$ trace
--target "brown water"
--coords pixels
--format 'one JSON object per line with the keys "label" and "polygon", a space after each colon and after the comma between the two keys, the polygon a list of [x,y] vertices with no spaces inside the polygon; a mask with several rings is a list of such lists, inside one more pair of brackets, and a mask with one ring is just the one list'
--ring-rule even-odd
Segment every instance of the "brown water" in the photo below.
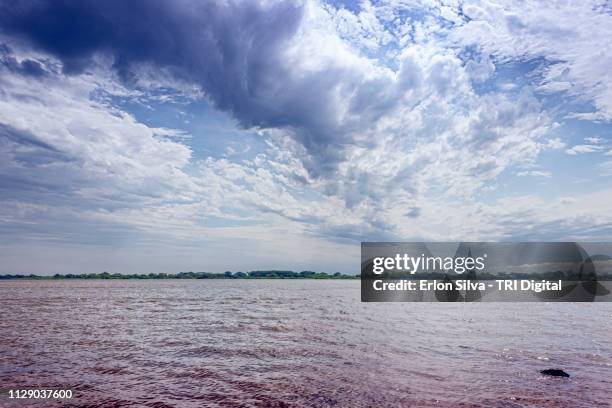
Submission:
{"label": "brown water", "polygon": [[[6,388],[54,387],[74,390],[75,398],[68,402],[39,401],[38,406],[161,407],[241,406],[283,406],[552,407],[606,407],[612,400],[612,304],[511,303],[459,304],[360,304],[359,281],[230,281],[182,280],[176,281],[0,281],[0,389],[4,390],[0,406],[29,406],[37,403],[6,400]],[[559,367],[572,374],[570,380],[541,376],[539,370]]]}

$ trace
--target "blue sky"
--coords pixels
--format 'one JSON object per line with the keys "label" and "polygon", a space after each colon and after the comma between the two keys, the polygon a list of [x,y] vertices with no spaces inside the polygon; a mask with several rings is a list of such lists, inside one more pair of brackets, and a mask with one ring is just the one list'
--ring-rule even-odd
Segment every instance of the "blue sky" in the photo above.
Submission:
{"label": "blue sky", "polygon": [[0,11],[0,273],[71,273],[108,271],[126,273],[284,269],[358,273],[360,240],[609,240],[612,228],[612,142],[611,11],[606,2],[442,1],[395,1],[332,3],[316,1],[250,1],[200,2],[182,0],[122,4],[98,1],[5,2]]}

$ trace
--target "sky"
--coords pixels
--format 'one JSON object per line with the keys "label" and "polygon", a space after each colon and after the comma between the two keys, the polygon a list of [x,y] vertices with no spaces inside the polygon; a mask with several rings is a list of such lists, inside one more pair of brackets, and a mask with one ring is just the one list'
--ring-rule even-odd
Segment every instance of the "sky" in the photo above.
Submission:
{"label": "sky", "polygon": [[605,1],[356,1],[344,2],[255,0],[77,1],[1,1],[0,5],[0,274],[131,273],[281,269],[359,273],[360,241],[609,241],[612,233],[612,6]]}

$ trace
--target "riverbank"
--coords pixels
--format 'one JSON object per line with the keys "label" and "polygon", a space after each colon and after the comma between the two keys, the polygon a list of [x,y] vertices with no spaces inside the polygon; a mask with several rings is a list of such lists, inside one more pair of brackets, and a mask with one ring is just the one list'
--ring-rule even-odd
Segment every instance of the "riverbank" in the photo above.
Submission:
{"label": "riverbank", "polygon": [[100,273],[76,274],[57,274],[48,276],[31,274],[29,275],[12,275],[10,274],[0,275],[0,280],[29,279],[33,280],[42,279],[146,279],[359,279],[361,275],[347,275],[338,273],[330,274],[323,272],[303,271],[299,272],[275,270],[269,270],[267,271],[233,272],[216,273],[204,272],[181,272],[174,274],[161,273],[139,274],[124,274],[104,272]]}

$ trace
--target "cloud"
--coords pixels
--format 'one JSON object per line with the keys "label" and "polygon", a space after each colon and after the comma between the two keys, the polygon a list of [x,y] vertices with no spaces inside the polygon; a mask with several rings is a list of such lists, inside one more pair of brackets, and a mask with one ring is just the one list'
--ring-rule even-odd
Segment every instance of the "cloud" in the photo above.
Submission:
{"label": "cloud", "polygon": [[604,147],[599,145],[592,145],[585,144],[581,145],[576,145],[566,150],[565,152],[570,155],[575,155],[580,154],[597,152],[601,151],[605,148]]}
{"label": "cloud", "polygon": [[[109,3],[95,2],[27,3],[4,7],[1,23],[7,34],[24,39],[34,46],[59,58],[66,73],[77,74],[94,64],[101,55],[111,59],[113,68],[126,84],[136,81],[151,67],[178,79],[197,84],[219,109],[229,111],[244,127],[281,128],[304,149],[303,164],[312,177],[336,180],[356,170],[354,166],[346,165],[348,158],[381,144],[402,144],[404,149],[418,139],[441,138],[430,143],[461,143],[442,135],[446,132],[467,132],[469,138],[483,146],[501,145],[513,138],[512,127],[526,134],[524,142],[533,144],[528,149],[535,154],[539,148],[531,140],[542,131],[525,128],[527,119],[544,119],[541,128],[548,126],[536,100],[525,95],[515,107],[501,95],[489,95],[481,99],[472,91],[469,79],[485,79],[495,68],[487,56],[464,64],[455,52],[432,45],[407,47],[397,57],[398,69],[394,71],[373,59],[364,57],[348,42],[339,37],[329,10],[313,2],[302,4],[287,2],[274,3],[238,2],[193,4],[189,2],[132,2],[126,10]],[[482,169],[486,179],[497,174],[513,160],[503,156],[480,164],[472,162],[462,176],[469,177]],[[377,38],[387,35],[374,9],[360,13],[359,23]],[[438,120],[451,105],[459,101],[456,121]],[[337,186],[329,185],[328,191],[345,191],[348,204],[356,201],[349,185]],[[493,144],[494,133],[493,128],[511,131]],[[500,98],[498,110],[487,111],[482,104],[492,102]],[[481,113],[469,115],[468,110]]]}
{"label": "cloud", "polygon": [[566,143],[561,140],[562,139],[556,138],[551,138],[545,143],[545,147],[549,149],[557,150],[558,149],[562,149],[566,147]]}
{"label": "cloud", "polygon": [[[61,59],[64,71],[71,74],[79,73],[96,61],[96,56],[106,56],[112,60],[112,67],[126,83],[137,81],[152,67],[180,80],[197,84],[219,109],[229,111],[244,127],[283,128],[304,147],[308,156],[304,160],[307,169],[315,177],[333,174],[352,146],[367,146],[374,141],[371,135],[379,121],[395,111],[417,105],[426,96],[455,97],[467,86],[465,72],[456,56],[442,50],[422,47],[403,53],[399,58],[400,69],[394,72],[384,65],[360,55],[351,44],[339,38],[330,14],[317,3],[272,2],[266,3],[233,1],[224,3],[208,2],[196,5],[190,2],[131,2],[127,9],[104,1],[36,3],[27,2],[4,5],[1,23],[6,34],[25,39],[34,46]],[[465,69],[471,77],[485,78],[494,67],[488,58],[468,62]],[[373,11],[360,13],[360,25],[369,27],[374,37],[384,36],[381,23]],[[415,53],[433,56],[433,63],[428,63]]]}
{"label": "cloud", "polygon": [[[109,107],[89,97],[98,86],[90,75],[66,77],[59,74],[50,74],[40,77],[17,72],[5,67],[0,78],[0,154],[4,159],[0,164],[0,193],[4,199],[44,202],[49,205],[88,206],[109,209],[124,205],[142,205],[154,199],[189,199],[181,191],[189,190],[192,183],[183,170],[191,158],[191,152],[185,145],[171,140],[175,133],[166,129],[145,126],[126,113]],[[51,62],[37,61],[46,69]]]}
{"label": "cloud", "polygon": [[541,177],[549,178],[552,177],[552,173],[550,171],[536,170],[533,170],[529,171],[523,171],[517,172],[517,176],[522,177],[526,176]]}
{"label": "cloud", "polygon": [[[371,51],[401,40],[383,24],[386,17],[379,9],[366,7],[355,22],[343,11],[316,3],[276,3],[238,2],[194,4],[185,2],[132,2],[126,10],[106,2],[96,2],[28,3],[5,5],[0,21],[4,32],[59,60],[64,75],[57,85],[67,82],[80,86],[79,95],[63,95],[65,100],[45,101],[48,116],[77,114],[82,120],[63,128],[42,114],[31,134],[51,134],[71,141],[67,148],[76,149],[84,142],[95,145],[79,147],[99,151],[95,156],[72,153],[90,168],[104,162],[105,166],[91,182],[93,192],[107,185],[105,195],[116,196],[115,185],[122,185],[122,190],[167,197],[177,194],[191,199],[202,194],[230,201],[231,191],[209,195],[211,187],[199,184],[183,170],[191,158],[185,146],[165,140],[163,146],[153,137],[160,130],[148,129],[120,111],[108,112],[88,101],[86,106],[96,108],[79,113],[69,100],[83,102],[85,80],[110,67],[121,81],[119,92],[141,91],[150,77],[196,84],[218,109],[229,111],[242,126],[268,129],[268,143],[292,158],[289,166],[270,156],[257,165],[287,172],[267,181],[267,174],[259,172],[257,182],[246,183],[253,171],[248,163],[208,162],[199,165],[209,182],[223,176],[226,185],[239,184],[235,187],[257,204],[257,211],[280,215],[290,220],[314,220],[326,231],[339,231],[350,224],[367,235],[393,233],[396,217],[412,219],[419,199],[428,195],[432,185],[446,188],[443,195],[469,197],[511,166],[533,162],[544,145],[540,140],[552,124],[530,89],[516,90],[515,96],[491,92],[480,96],[472,87],[472,81],[484,82],[496,69],[488,55],[463,61],[455,50],[446,48],[444,43],[407,44],[394,57],[397,69],[362,54],[363,45],[342,38],[342,28],[358,25],[363,35],[377,38],[377,46],[365,47]],[[286,176],[302,180],[319,198],[321,205],[301,204],[289,191],[276,188]],[[152,157],[153,168],[135,161],[129,173],[123,168],[142,140],[156,140],[149,145],[164,158]],[[107,180],[115,174],[133,174],[138,168],[152,172],[150,178],[136,173],[127,181]],[[111,77],[96,84],[117,93]],[[7,108],[28,110],[28,106],[10,101]],[[165,162],[172,172],[151,171]],[[108,126],[123,115],[119,130]],[[74,138],[75,129],[88,137]],[[233,172],[218,172],[221,164]],[[233,174],[242,174],[241,179],[226,179]],[[188,186],[180,194],[174,185]],[[208,212],[222,205],[207,205]],[[145,139],[134,135],[147,132]]]}
{"label": "cloud", "polygon": [[599,137],[587,137],[583,140],[588,144],[600,144],[604,142],[604,139],[603,139]]}
{"label": "cloud", "polygon": [[33,59],[24,59],[20,61],[12,56],[12,50],[5,44],[0,44],[0,64],[4,66],[9,72],[27,76],[40,77],[46,75],[47,72],[41,63]]}
{"label": "cloud", "polygon": [[612,60],[612,52],[607,44],[612,32],[612,16],[598,0],[570,4],[540,3],[533,7],[526,7],[524,3],[511,0],[501,0],[492,2],[478,2],[464,6],[459,10],[464,20],[450,33],[450,38],[463,46],[473,46],[494,57],[497,61],[522,60],[537,60],[542,57],[545,62],[542,66],[539,90],[546,93],[564,92],[579,100],[593,103],[594,109],[586,119],[598,118],[608,120],[612,118],[612,83],[607,72]]}
{"label": "cloud", "polygon": [[193,3],[184,1],[132,2],[125,8],[112,3],[97,1],[40,3],[18,2],[3,5],[0,22],[6,34],[26,40],[35,47],[60,58],[65,74],[80,74],[102,56],[111,60],[113,69],[126,84],[137,84],[150,68],[154,69],[152,76],[159,77],[163,74],[179,80],[197,84],[218,109],[230,112],[245,127],[287,128],[309,152],[314,162],[310,167],[311,172],[323,172],[334,163],[345,140],[346,128],[357,126],[356,117],[367,120],[367,110],[386,103],[385,92],[391,92],[391,72],[381,67],[375,67],[367,60],[353,53],[336,37],[315,28],[303,29],[303,15],[308,12],[316,13],[317,9],[290,2],[259,3],[238,1]]}

